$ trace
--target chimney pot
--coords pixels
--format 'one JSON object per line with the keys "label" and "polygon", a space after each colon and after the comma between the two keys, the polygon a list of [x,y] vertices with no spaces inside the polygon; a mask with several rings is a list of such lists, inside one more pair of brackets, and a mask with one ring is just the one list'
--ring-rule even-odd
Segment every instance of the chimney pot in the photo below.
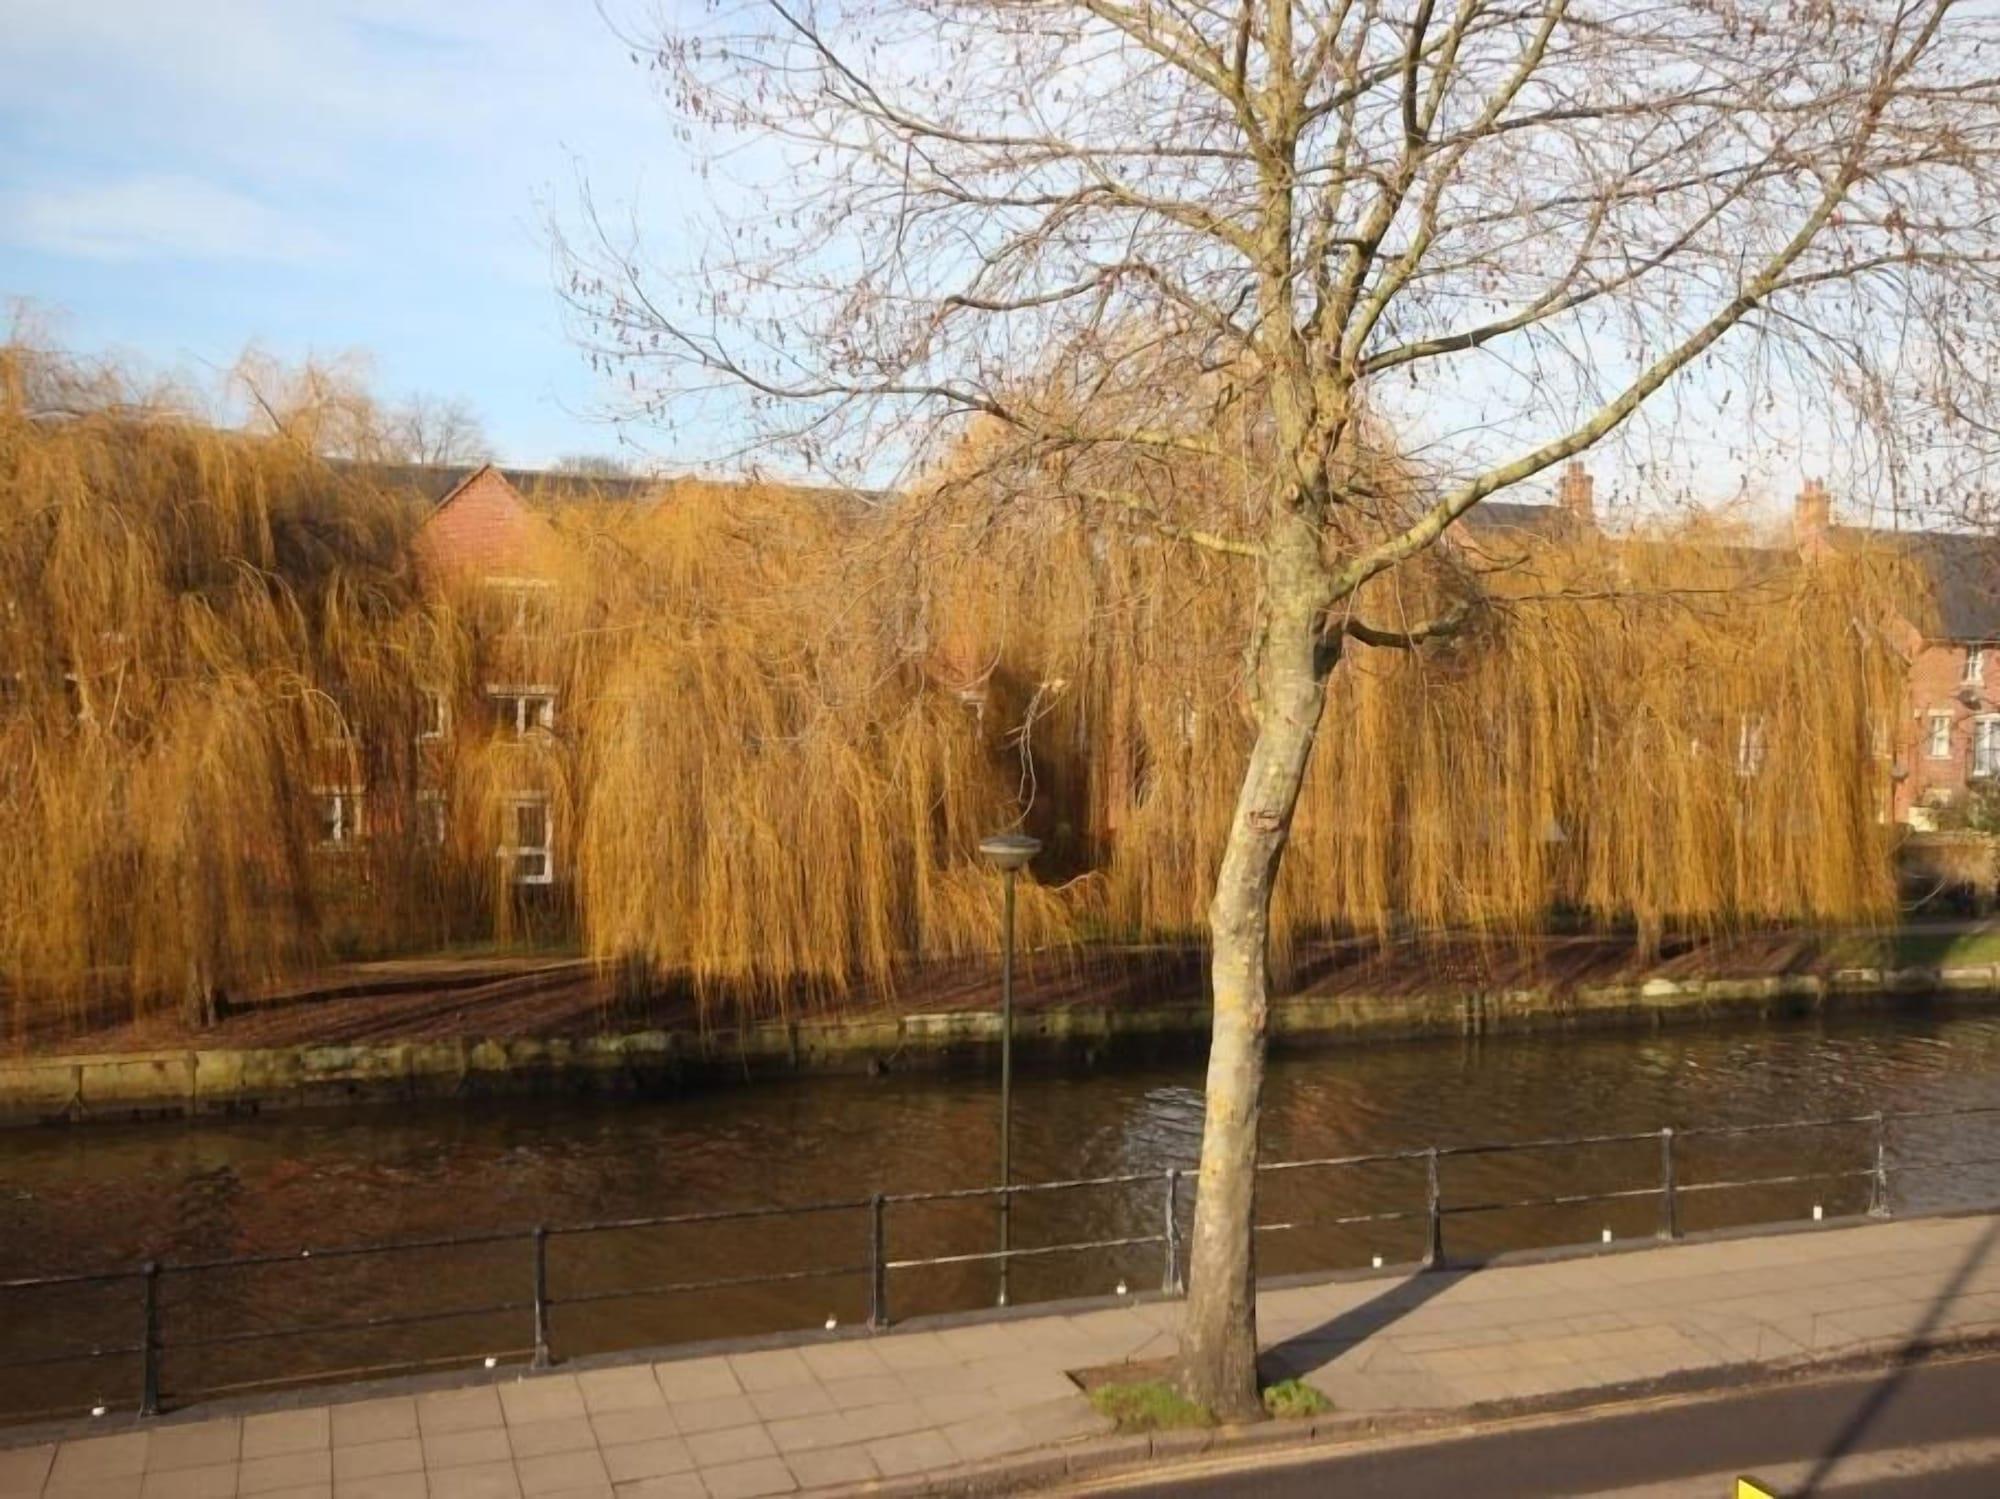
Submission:
{"label": "chimney pot", "polygon": [[1594,526],[1594,478],[1582,461],[1573,460],[1563,470],[1559,480],[1557,498],[1560,508],[1571,518],[1586,528]]}
{"label": "chimney pot", "polygon": [[1831,511],[1831,497],[1822,479],[1809,477],[1804,482],[1795,502],[1794,523],[1794,540],[1802,546],[1817,546],[1824,543],[1830,525]]}

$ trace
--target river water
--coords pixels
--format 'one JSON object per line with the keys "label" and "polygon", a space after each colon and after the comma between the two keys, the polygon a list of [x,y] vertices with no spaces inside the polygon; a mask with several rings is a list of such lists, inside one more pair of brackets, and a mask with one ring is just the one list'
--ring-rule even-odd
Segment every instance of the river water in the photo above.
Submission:
{"label": "river water", "polygon": [[[160,1298],[169,1397],[268,1380],[521,1353],[530,1345],[531,1227],[990,1184],[996,1169],[997,1079],[915,1074],[767,1084],[651,1100],[502,1100],[262,1118],[27,1130],[0,1134],[0,1278],[280,1253],[270,1267],[167,1274]],[[2000,1106],[2000,1015],[1945,1010],[1833,1020],[1350,1046],[1276,1058],[1266,1088],[1265,1157],[1274,1161],[1455,1144],[1889,1112]],[[553,1237],[547,1267],[557,1356],[866,1319],[867,1277],[859,1273],[728,1290],[580,1300],[636,1287],[863,1264],[868,1254],[868,1212],[846,1210],[805,1217]],[[1200,1064],[1191,1060],[1123,1069],[1024,1072],[1016,1076],[1014,1158],[1019,1182],[1144,1172],[1146,1181],[1021,1199],[1014,1212],[1017,1248],[1159,1233],[1168,1168],[1193,1165],[1201,1126]],[[1267,1275],[1411,1260],[1422,1250],[1422,1218],[1332,1229],[1330,1218],[1422,1209],[1425,1177],[1419,1163],[1270,1174],[1261,1211],[1261,1267]],[[1873,1134],[1866,1128],[1682,1141],[1678,1154],[1684,1228],[1859,1212],[1869,1193],[1864,1175],[1745,1190],[1699,1191],[1701,1182],[1812,1171],[1866,1172]],[[1661,1151],[1652,1142],[1446,1160],[1443,1188],[1449,1206],[1658,1184]],[[1899,1124],[1889,1135],[1894,1206],[1904,1212],[2000,1201],[2000,1165],[1926,1169],[1937,1159],[2000,1158],[2000,1117]],[[0,1293],[0,1361],[134,1342],[139,1329],[136,1281],[80,1290]],[[1659,1224],[1657,1196],[1583,1206],[1466,1213],[1446,1218],[1450,1254],[1649,1235]],[[1013,1269],[1015,1302],[1159,1286],[1165,1266],[1160,1246],[1022,1259]],[[130,1404],[137,1392],[136,1359],[106,1358],[0,1374],[0,1413]],[[995,1233],[991,1201],[893,1205],[884,1218],[890,1260],[987,1251]],[[895,1317],[991,1304],[994,1267],[977,1263],[892,1271],[889,1308]],[[488,1229],[520,1230],[504,1244],[352,1259],[301,1256],[299,1250]],[[220,1341],[289,1327],[498,1305],[409,1327]]]}

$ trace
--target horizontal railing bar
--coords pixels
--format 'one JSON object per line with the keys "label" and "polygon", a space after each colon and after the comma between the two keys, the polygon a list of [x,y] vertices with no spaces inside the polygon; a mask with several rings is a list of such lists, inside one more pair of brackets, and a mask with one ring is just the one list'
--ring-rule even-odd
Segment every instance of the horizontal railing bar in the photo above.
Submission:
{"label": "horizontal railing bar", "polygon": [[[1877,1123],[1877,1117],[1872,1114],[1789,1121],[1776,1121],[1742,1125],[1721,1126],[1717,1125],[1695,1126],[1676,1130],[1677,1137],[1682,1139],[1745,1136],[1806,1130],[1871,1126]],[[1902,1115],[1884,1115],[1883,1122],[1893,1123]]]}
{"label": "horizontal railing bar", "polygon": [[439,1322],[518,1311],[530,1307],[531,1302],[516,1300],[486,1306],[318,1324],[306,1324],[200,1337],[173,1339],[170,1349],[217,1347],[291,1337],[313,1337]]}
{"label": "horizontal railing bar", "polygon": [[37,1356],[20,1359],[11,1359],[0,1365],[4,1369],[26,1368],[92,1361],[99,1358],[136,1355],[144,1350],[141,1344],[94,1347],[86,1351]]}
{"label": "horizontal railing bar", "polygon": [[1165,1242],[1165,1235],[1146,1236],[1023,1248],[1010,1248],[1005,1251],[987,1251],[909,1260],[885,1261],[884,1268],[890,1270],[912,1269],[1037,1257],[1088,1250],[1159,1245]]}
{"label": "horizontal railing bar", "polygon": [[1872,1167],[1842,1170],[1830,1170],[1735,1180],[1679,1184],[1680,1192],[1724,1190],[1774,1185],[1787,1185],[1847,1179],[1868,1179],[1876,1174]]}
{"label": "horizontal railing bar", "polygon": [[1426,1210],[1397,1210],[1375,1213],[1311,1219],[1295,1222],[1256,1225],[1257,1232],[1283,1229],[1324,1229],[1380,1222],[1417,1220],[1426,1217]]}
{"label": "horizontal railing bar", "polygon": [[159,1268],[162,1275],[309,1263],[315,1261],[348,1259],[372,1254],[410,1252],[443,1248],[473,1247],[516,1242],[526,1239],[530,1231],[524,1229],[406,1240],[392,1240],[374,1244],[324,1247],[306,1247],[290,1252],[200,1261],[162,1262]]}
{"label": "horizontal railing bar", "polygon": [[548,1226],[547,1232],[550,1237],[579,1235],[589,1233],[626,1231],[651,1228],[751,1220],[773,1217],[864,1210],[871,1207],[871,1198],[810,1203],[792,1206],[763,1206]]}
{"label": "horizontal railing bar", "polygon": [[475,1365],[489,1356],[500,1362],[525,1361],[531,1357],[533,1349],[510,1347],[474,1353],[450,1354],[344,1367],[328,1371],[315,1371],[209,1385],[171,1392],[176,1399],[184,1399],[191,1395],[210,1399],[239,1392],[283,1388],[307,1384],[355,1380],[390,1373],[458,1365]]}
{"label": "horizontal railing bar", "polygon": [[1989,1105],[1946,1109],[1922,1110],[1908,1110],[1885,1114],[1884,1118],[1889,1122],[1946,1118],[1953,1118],[1982,1115],[2000,1115],[2000,1105]]}
{"label": "horizontal railing bar", "polygon": [[1657,1142],[1660,1132],[1656,1129],[1642,1132],[1621,1132],[1569,1137],[1553,1137],[1517,1142],[1480,1142],[1438,1147],[1438,1156],[1448,1158],[1612,1144]]}
{"label": "horizontal railing bar", "polygon": [[1543,1207],[1584,1205],[1599,1202],[1659,1197],[1665,1192],[1661,1185],[1594,1193],[1566,1194],[1512,1201],[1441,1204],[1437,1210],[1442,1216]]}
{"label": "horizontal railing bar", "polygon": [[[1039,1192],[1062,1191],[1089,1187],[1157,1183],[1160,1173],[1156,1171],[1090,1178],[1068,1179],[1046,1182],[1009,1184],[897,1194],[884,1194],[883,1202],[888,1205],[925,1203],[998,1196],[1018,1196]],[[865,1200],[860,1206],[871,1205]]]}
{"label": "horizontal railing bar", "polygon": [[1355,1166],[1423,1161],[1428,1155],[1428,1150],[1419,1149],[1275,1162],[1260,1162],[1256,1169],[1261,1172],[1274,1172],[1303,1169],[1349,1167]]}
{"label": "horizontal railing bar", "polygon": [[14,1278],[0,1281],[0,1291],[39,1289],[49,1287],[64,1287],[91,1284],[112,1284],[123,1281],[144,1279],[143,1269]]}
{"label": "horizontal railing bar", "polygon": [[650,1285],[635,1288],[581,1293],[567,1296],[547,1298],[545,1304],[550,1307],[599,1303],[614,1300],[681,1294],[694,1291],[789,1283],[812,1279],[833,1278],[866,1274],[871,1267],[862,1264],[854,1265],[687,1282]]}
{"label": "horizontal railing bar", "polygon": [[1917,1170],[1934,1170],[1958,1167],[2000,1164],[2000,1156],[1897,1162],[1887,1168],[1890,1173]]}

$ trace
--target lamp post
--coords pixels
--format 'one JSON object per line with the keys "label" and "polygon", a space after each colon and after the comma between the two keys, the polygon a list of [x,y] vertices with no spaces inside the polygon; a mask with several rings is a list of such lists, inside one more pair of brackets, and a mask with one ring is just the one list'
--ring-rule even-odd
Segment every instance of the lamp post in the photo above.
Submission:
{"label": "lamp post", "polygon": [[1004,833],[984,838],[978,848],[983,857],[1002,872],[1004,888],[1002,971],[1001,1104],[999,1172],[999,1280],[997,1305],[1009,1305],[1009,1268],[1011,1187],[1011,1057],[1012,1043],[1015,882],[1018,871],[1027,866],[1041,847],[1037,839],[1020,834]]}

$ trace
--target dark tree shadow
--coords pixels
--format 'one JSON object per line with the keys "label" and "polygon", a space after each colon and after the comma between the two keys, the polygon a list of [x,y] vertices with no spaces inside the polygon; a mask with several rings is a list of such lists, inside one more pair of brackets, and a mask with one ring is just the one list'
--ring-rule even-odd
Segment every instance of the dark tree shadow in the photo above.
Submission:
{"label": "dark tree shadow", "polygon": [[1874,1385],[1821,1454],[1799,1492],[1803,1494],[1817,1493],[1843,1458],[1858,1449],[1865,1436],[1905,1384],[1913,1368],[1935,1349],[1937,1334],[1950,1302],[1958,1295],[2000,1242],[2000,1222],[1990,1225],[1969,1250],[1941,1291],[1933,1298],[1919,1327],[1907,1338],[1893,1360],[1889,1374]]}
{"label": "dark tree shadow", "polygon": [[1372,1337],[1474,1273],[1477,1265],[1416,1273],[1389,1286],[1372,1298],[1304,1331],[1284,1339],[1261,1351],[1259,1358],[1260,1379],[1266,1383],[1303,1376],[1354,1345]]}

